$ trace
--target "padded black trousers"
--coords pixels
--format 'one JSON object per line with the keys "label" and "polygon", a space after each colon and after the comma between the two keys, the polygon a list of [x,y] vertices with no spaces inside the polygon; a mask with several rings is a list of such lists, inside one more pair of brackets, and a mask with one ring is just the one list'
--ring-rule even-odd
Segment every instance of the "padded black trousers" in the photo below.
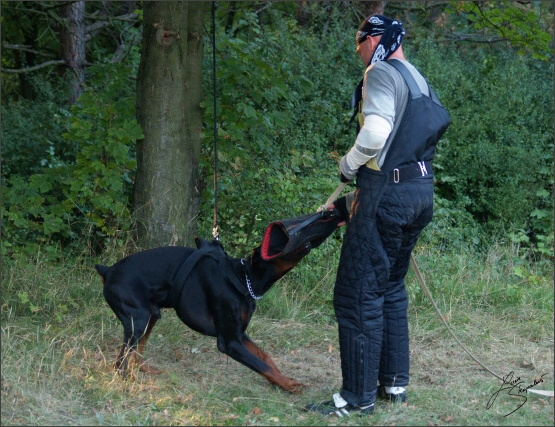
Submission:
{"label": "padded black trousers", "polygon": [[350,404],[362,406],[373,403],[376,398],[378,381],[384,386],[406,386],[409,382],[409,344],[407,310],[408,300],[404,280],[410,264],[410,255],[422,230],[431,220],[433,212],[433,176],[417,178],[398,183],[388,183],[384,173],[363,167],[358,171],[356,196],[351,209],[352,215],[344,236],[334,293],[334,306],[338,324],[343,382],[341,394]]}

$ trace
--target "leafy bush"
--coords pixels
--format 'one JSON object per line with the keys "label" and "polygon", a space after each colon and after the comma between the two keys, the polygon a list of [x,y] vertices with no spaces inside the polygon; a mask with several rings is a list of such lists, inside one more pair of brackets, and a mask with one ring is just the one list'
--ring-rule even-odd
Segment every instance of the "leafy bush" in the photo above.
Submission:
{"label": "leafy bush", "polygon": [[[256,16],[245,13],[243,30],[234,39],[218,33],[218,40],[219,204],[220,223],[241,237],[232,239],[247,246],[256,244],[265,225],[274,219],[295,216],[301,208],[305,213],[324,201],[337,183],[337,160],[353,143],[354,130],[347,125],[351,112],[348,104],[353,88],[362,74],[363,66],[353,52],[351,39],[345,36],[347,24],[336,16],[325,16],[332,25],[324,32],[316,16],[314,29],[303,29],[274,10],[271,25],[264,28],[264,38]],[[553,184],[552,136],[553,130],[552,69],[544,64],[521,57],[510,51],[493,47],[472,48],[464,45],[446,50],[433,39],[419,37],[406,42],[407,56],[427,77],[451,114],[452,124],[439,145],[435,161],[437,183],[435,220],[424,234],[425,242],[449,246],[462,244],[487,245],[490,237],[501,230],[512,233],[525,249],[549,256],[553,232],[553,197],[549,190]],[[205,179],[211,179],[213,153],[210,149],[212,115],[211,78],[204,89],[208,95],[205,119],[207,126],[204,163]],[[212,208],[213,191],[205,191],[201,210],[205,213]],[[210,230],[212,215],[204,215],[200,230]],[[518,75],[528,75],[529,84],[521,84]],[[206,75],[210,75],[211,62],[205,62]]]}
{"label": "leafy bush", "polygon": [[437,193],[440,198],[459,204],[464,201],[464,207],[489,235],[499,230],[523,230],[522,235],[528,236],[528,248],[540,250],[543,254],[552,256],[553,252],[547,249],[546,242],[553,241],[553,80],[553,66],[518,56],[512,51],[461,46],[457,49],[442,49],[430,40],[419,43],[414,56],[408,55],[428,78],[451,115],[451,124],[438,146],[436,176],[438,180]]}
{"label": "leafy bush", "polygon": [[131,222],[128,207],[135,165],[134,154],[135,139],[143,137],[136,121],[134,99],[129,90],[129,72],[124,66],[115,66],[91,67],[90,85],[73,107],[67,130],[62,136],[76,151],[72,160],[52,162],[48,168],[27,178],[22,175],[14,175],[7,179],[4,190],[3,233],[2,249],[5,253],[21,246],[28,253],[35,253],[40,246],[54,257],[59,244],[69,247],[88,241],[93,244],[93,249],[101,249],[109,238],[117,238],[120,230],[129,230]]}
{"label": "leafy bush", "polygon": [[[347,127],[350,114],[349,101],[358,76],[349,76],[347,70],[352,70],[356,60],[351,44],[352,40],[346,41],[338,25],[330,27],[326,35],[301,29],[295,21],[272,10],[272,26],[264,27],[264,34],[255,14],[244,13],[245,29],[235,38],[227,37],[220,28],[217,35],[218,171],[218,211],[222,232],[231,232],[240,252],[244,252],[259,243],[264,228],[273,220],[292,217],[313,211],[324,202],[338,183],[337,156],[333,154],[339,145],[343,151],[352,142],[353,130]],[[207,49],[205,64],[206,124],[203,164],[205,189],[212,187],[206,182],[212,178],[213,160],[212,140],[213,106],[211,49]],[[213,206],[214,191],[207,190],[203,194],[201,212],[209,212]],[[199,230],[207,234],[211,228],[212,216],[207,214],[200,217]],[[337,84],[330,84],[330,75],[337,76]]]}
{"label": "leafy bush", "polygon": [[[223,241],[233,241],[230,251],[243,254],[259,243],[265,226],[271,221],[311,212],[324,202],[338,183],[337,161],[354,142],[354,129],[349,127],[351,94],[364,69],[353,48],[353,26],[340,2],[311,6],[313,27],[304,28],[288,14],[286,5],[266,9],[262,22],[257,14],[240,7],[239,20],[229,32],[217,24],[218,218]],[[549,258],[553,253],[553,85],[553,65],[524,58],[499,46],[441,45],[433,31],[418,35],[417,27],[405,38],[405,54],[426,76],[451,114],[452,124],[439,144],[435,164],[437,185],[435,220],[424,233],[423,243],[445,247],[467,243],[486,246],[491,236],[501,231],[521,248],[520,256],[535,255]],[[77,247],[84,236],[100,248],[132,228],[128,208],[134,172],[134,143],[141,133],[134,117],[134,85],[126,68],[105,64],[90,68],[89,86],[70,114],[54,102],[56,90],[43,83],[43,97],[35,105],[12,102],[13,108],[3,108],[5,155],[14,160],[4,170],[3,250],[25,245],[30,253],[40,244],[54,251],[57,245]],[[201,196],[198,230],[204,238],[211,233],[214,208],[212,126],[213,122],[212,63],[211,43],[206,39],[204,69],[205,110],[203,155],[198,186]]]}
{"label": "leafy bush", "polygon": [[64,98],[62,94],[65,86],[60,80],[48,81],[34,75],[30,80],[34,83],[37,99],[32,101],[24,99],[18,100],[8,100],[2,107],[2,152],[4,161],[2,165],[2,177],[6,178],[18,174],[25,176],[40,172],[45,167],[51,167],[72,157],[75,153],[61,137],[66,121],[70,114],[68,108],[60,104],[59,100]]}

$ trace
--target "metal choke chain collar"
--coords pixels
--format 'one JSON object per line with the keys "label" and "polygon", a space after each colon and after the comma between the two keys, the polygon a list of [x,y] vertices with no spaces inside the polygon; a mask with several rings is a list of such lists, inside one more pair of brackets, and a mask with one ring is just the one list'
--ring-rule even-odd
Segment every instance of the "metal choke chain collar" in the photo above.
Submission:
{"label": "metal choke chain collar", "polygon": [[[252,289],[251,282],[248,276],[245,271],[245,276],[246,280],[247,288],[252,298],[256,300],[260,300],[262,298],[262,294],[261,296],[256,296],[253,291]],[[245,266],[245,258],[241,259],[241,263],[244,267]]]}

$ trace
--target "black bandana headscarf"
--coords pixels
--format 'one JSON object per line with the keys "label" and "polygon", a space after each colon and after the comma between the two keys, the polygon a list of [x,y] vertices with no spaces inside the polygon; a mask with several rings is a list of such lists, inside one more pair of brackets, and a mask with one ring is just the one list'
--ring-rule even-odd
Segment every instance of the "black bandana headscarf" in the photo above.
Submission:
{"label": "black bandana headscarf", "polygon": [[370,65],[376,62],[386,60],[390,55],[396,51],[401,44],[405,31],[402,26],[402,22],[380,15],[373,15],[364,20],[359,29],[356,36],[357,46],[369,37],[378,36],[382,36],[378,45],[376,48],[368,65]]}

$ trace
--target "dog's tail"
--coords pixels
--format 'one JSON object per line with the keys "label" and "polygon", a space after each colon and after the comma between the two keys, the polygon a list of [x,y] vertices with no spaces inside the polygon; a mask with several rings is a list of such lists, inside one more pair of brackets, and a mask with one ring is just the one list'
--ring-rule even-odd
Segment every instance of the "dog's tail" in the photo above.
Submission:
{"label": "dog's tail", "polygon": [[101,277],[103,285],[104,287],[105,283],[105,276],[109,269],[109,267],[103,265],[97,264],[96,263],[95,268],[97,272]]}

